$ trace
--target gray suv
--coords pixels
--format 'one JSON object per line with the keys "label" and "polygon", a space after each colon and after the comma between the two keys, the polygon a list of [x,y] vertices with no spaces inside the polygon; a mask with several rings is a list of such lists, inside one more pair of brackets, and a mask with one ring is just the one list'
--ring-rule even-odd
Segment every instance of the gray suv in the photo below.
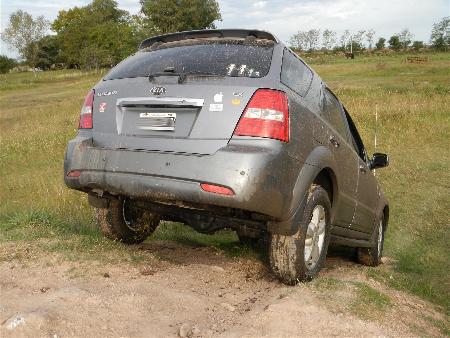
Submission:
{"label": "gray suv", "polygon": [[67,186],[87,193],[91,205],[95,208],[99,227],[108,238],[126,243],[141,243],[155,230],[161,220],[182,222],[202,233],[211,233],[224,228],[234,229],[241,240],[246,242],[267,237],[270,264],[273,271],[284,283],[291,284],[314,277],[323,265],[330,241],[357,248],[360,263],[375,266],[380,262],[389,214],[388,203],[372,171],[388,165],[388,155],[377,153],[369,159],[357,130],[349,114],[333,93],[312,69],[273,35],[262,31],[241,29],[193,31],[153,37],[142,42],[137,52],[113,68],[87,95],[81,112],[78,135],[67,145],[64,166],[64,178]]}

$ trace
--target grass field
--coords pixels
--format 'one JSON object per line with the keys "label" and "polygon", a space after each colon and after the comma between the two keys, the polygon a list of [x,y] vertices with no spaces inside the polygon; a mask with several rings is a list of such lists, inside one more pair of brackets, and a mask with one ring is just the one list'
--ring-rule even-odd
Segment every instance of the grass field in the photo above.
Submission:
{"label": "grass field", "polygon": [[[375,111],[378,113],[378,151],[390,153],[391,167],[376,172],[391,203],[391,216],[385,249],[387,255],[397,260],[393,271],[387,275],[376,269],[366,269],[368,275],[394,287],[412,292],[441,306],[449,314],[450,226],[450,54],[430,54],[430,63],[420,65],[403,63],[404,56],[367,57],[350,60],[333,57],[307,60],[338,95],[352,115],[370,152],[374,152]],[[121,245],[104,240],[96,230],[92,212],[84,195],[65,188],[62,175],[64,150],[68,139],[75,135],[81,103],[87,91],[100,77],[101,73],[84,73],[77,71],[56,71],[36,74],[9,74],[0,76],[1,127],[0,175],[1,179],[0,198],[0,242],[30,243],[38,239],[42,250],[63,252],[72,259],[98,259],[139,260],[143,254],[132,251]],[[231,255],[247,254],[250,250],[236,246],[236,236],[228,231],[212,236],[198,235],[182,225],[166,224],[153,237],[218,246]]]}

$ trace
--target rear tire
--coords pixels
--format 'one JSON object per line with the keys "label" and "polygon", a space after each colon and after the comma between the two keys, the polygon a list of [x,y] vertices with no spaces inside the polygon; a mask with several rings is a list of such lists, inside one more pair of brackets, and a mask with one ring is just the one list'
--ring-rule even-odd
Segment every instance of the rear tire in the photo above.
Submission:
{"label": "rear tire", "polygon": [[357,248],[357,258],[358,262],[364,265],[371,266],[377,266],[381,263],[382,253],[384,245],[384,238],[385,226],[384,215],[381,215],[378,224],[377,229],[375,229],[375,240],[377,244],[374,248]]}
{"label": "rear tire", "polygon": [[128,244],[135,244],[143,242],[147,237],[153,233],[159,224],[160,219],[158,215],[153,214],[143,209],[135,207],[129,200],[114,199],[110,201],[108,208],[96,208],[96,216],[98,225],[102,233],[109,239],[122,242]]}
{"label": "rear tire", "polygon": [[269,249],[269,254],[270,264],[273,272],[283,283],[293,285],[301,281],[309,280],[315,277],[322,267],[326,257],[330,236],[330,223],[331,205],[328,194],[321,186],[316,185],[312,185],[302,215],[298,219],[298,231],[293,235],[289,236],[277,234],[272,234]]}

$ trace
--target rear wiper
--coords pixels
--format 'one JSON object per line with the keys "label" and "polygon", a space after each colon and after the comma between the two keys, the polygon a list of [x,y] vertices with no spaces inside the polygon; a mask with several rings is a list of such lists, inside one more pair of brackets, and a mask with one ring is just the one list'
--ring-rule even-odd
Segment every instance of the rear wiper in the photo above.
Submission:
{"label": "rear wiper", "polygon": [[178,76],[178,83],[182,83],[186,80],[188,76],[192,76],[211,77],[223,77],[223,75],[219,75],[214,73],[197,71],[179,73],[174,71],[173,67],[169,67],[164,70],[164,72],[160,72],[154,73],[149,75],[149,81],[153,81],[155,77],[164,76]]}

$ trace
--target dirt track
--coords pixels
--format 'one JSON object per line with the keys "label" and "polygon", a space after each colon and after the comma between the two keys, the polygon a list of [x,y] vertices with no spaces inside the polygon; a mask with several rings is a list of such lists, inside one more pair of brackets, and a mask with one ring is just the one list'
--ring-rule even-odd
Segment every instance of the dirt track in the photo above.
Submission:
{"label": "dirt track", "polygon": [[349,280],[361,281],[389,295],[392,305],[386,311],[364,321],[348,311],[349,304],[356,299],[352,288],[328,289],[323,291],[309,284],[292,287],[283,286],[273,278],[262,263],[252,258],[228,258],[221,252],[211,247],[192,247],[172,242],[149,242],[133,249],[148,250],[160,257],[148,260],[144,264],[105,266],[95,262],[74,263],[55,256],[29,255],[25,262],[11,258],[0,263],[0,337],[165,337],[179,335],[193,337],[300,337],[323,336],[418,336],[425,332],[431,336],[440,336],[439,331],[425,320],[426,315],[440,320],[441,316],[428,304],[413,297],[391,289],[365,277],[361,272],[362,267],[351,262],[348,258],[336,256],[328,258],[326,267],[321,275],[344,281]]}

